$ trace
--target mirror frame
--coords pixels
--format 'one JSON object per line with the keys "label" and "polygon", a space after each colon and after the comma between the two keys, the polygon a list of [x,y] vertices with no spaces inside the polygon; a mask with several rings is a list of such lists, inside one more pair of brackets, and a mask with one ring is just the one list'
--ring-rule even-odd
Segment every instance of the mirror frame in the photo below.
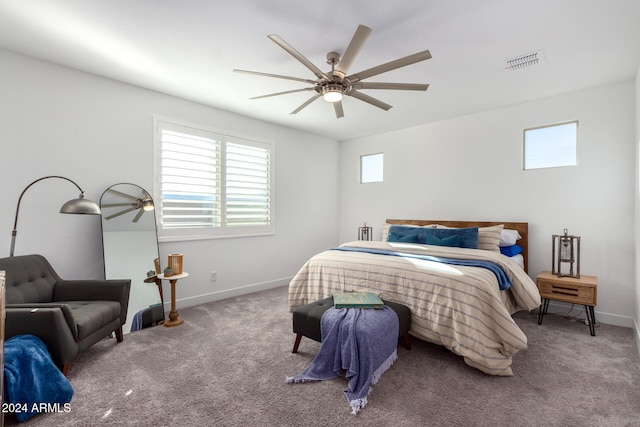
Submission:
{"label": "mirror frame", "polygon": [[[159,248],[157,234],[157,224],[155,210],[144,209],[145,206],[154,205],[153,198],[147,190],[136,184],[123,182],[111,185],[102,193],[99,203],[102,211],[101,218],[101,234],[103,254],[103,270],[105,279],[111,279],[122,278],[131,279],[131,286],[127,319],[124,328],[125,333],[131,332],[135,315],[141,315],[149,307],[160,305],[162,319],[157,324],[164,323],[164,302],[162,294],[162,282],[155,277],[158,272]],[[123,235],[110,237],[105,240],[105,233],[118,232],[125,233],[130,232],[143,233],[150,232],[153,236],[153,247],[149,249],[151,236],[145,237],[147,243],[144,250],[149,260],[143,265],[128,265],[127,260],[142,264],[141,245],[145,243],[136,235],[131,241],[126,240],[130,237]],[[116,228],[110,230],[106,225],[111,219]],[[136,227],[141,220],[146,229],[141,230]],[[120,261],[119,265],[113,265],[112,259]],[[109,273],[109,269],[115,271],[115,275]],[[155,283],[157,290],[150,285]],[[141,323],[136,326],[141,327]]]}

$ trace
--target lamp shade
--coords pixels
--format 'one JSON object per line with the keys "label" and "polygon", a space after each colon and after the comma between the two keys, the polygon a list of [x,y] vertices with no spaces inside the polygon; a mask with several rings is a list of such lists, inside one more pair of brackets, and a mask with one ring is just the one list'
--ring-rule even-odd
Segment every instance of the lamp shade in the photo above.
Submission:
{"label": "lamp shade", "polygon": [[77,214],[83,214],[98,215],[102,213],[98,205],[94,202],[90,200],[84,198],[82,193],[79,198],[70,200],[63,204],[63,205],[60,209],[60,213]]}

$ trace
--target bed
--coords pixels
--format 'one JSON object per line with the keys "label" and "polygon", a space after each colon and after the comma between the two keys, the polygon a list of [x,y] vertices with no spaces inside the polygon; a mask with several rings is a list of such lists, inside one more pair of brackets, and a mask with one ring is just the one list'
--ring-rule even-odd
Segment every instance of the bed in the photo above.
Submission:
{"label": "bed", "polygon": [[[383,228],[382,241],[352,241],[315,255],[304,264],[289,284],[289,307],[292,312],[296,307],[328,297],[335,291],[368,291],[377,293],[384,299],[409,306],[412,313],[411,336],[442,345],[462,357],[467,364],[488,374],[506,376],[512,375],[512,357],[527,346],[527,338],[511,317],[514,312],[540,307],[540,297],[535,284],[527,274],[528,260],[528,224],[521,222],[486,222],[388,219]],[[501,254],[502,237],[518,238],[519,258]],[[470,244],[462,244],[463,237],[455,239],[449,236],[471,236]],[[411,232],[420,237],[417,242]],[[473,242],[474,228],[477,241]]]}

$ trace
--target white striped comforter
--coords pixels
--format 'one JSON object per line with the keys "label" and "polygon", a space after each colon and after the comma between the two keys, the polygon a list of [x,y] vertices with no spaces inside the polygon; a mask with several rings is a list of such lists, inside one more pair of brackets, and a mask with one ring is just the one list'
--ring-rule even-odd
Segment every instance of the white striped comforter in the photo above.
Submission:
{"label": "white striped comforter", "polygon": [[512,283],[511,289],[500,292],[496,276],[485,268],[450,265],[418,259],[366,253],[329,250],[313,256],[301,269],[289,284],[289,307],[292,312],[296,307],[328,297],[335,291],[367,290],[377,293],[384,299],[409,306],[412,313],[411,334],[419,338],[443,345],[463,358],[467,364],[491,375],[512,375],[511,364],[513,355],[527,347],[527,338],[511,317],[515,311],[534,309],[540,305],[540,297],[535,284],[522,268],[507,257],[492,251],[376,241],[355,241],[342,245],[465,259],[480,259],[492,261],[502,266]]}

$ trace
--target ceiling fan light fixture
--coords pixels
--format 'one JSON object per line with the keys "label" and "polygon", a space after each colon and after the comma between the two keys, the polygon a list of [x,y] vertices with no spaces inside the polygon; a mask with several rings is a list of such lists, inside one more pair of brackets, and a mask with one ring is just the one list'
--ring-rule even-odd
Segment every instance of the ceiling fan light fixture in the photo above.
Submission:
{"label": "ceiling fan light fixture", "polygon": [[323,99],[327,102],[333,103],[341,101],[343,97],[343,91],[342,86],[335,84],[328,84],[322,88]]}
{"label": "ceiling fan light fixture", "polygon": [[330,90],[326,91],[323,95],[323,99],[328,102],[333,103],[341,101],[343,97],[342,93],[340,91]]}
{"label": "ceiling fan light fixture", "polygon": [[154,204],[152,200],[150,199],[144,199],[142,203],[142,207],[144,211],[153,211],[154,209]]}

